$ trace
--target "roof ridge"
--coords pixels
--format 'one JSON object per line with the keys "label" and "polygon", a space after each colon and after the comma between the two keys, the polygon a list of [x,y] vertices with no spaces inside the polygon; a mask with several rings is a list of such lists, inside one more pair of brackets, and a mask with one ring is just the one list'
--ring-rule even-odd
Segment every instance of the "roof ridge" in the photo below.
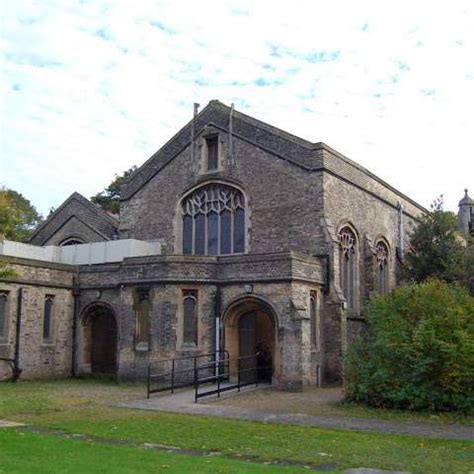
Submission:
{"label": "roof ridge", "polygon": [[[299,136],[284,130],[280,128],[261,120],[246,114],[234,108],[234,116],[240,116],[240,118],[249,122],[256,126],[274,134],[278,135],[283,136],[291,141],[298,142],[300,145],[308,147],[309,150],[316,144]],[[217,104],[230,111],[232,109],[228,105],[218,100],[211,100],[208,105],[212,103]]]}

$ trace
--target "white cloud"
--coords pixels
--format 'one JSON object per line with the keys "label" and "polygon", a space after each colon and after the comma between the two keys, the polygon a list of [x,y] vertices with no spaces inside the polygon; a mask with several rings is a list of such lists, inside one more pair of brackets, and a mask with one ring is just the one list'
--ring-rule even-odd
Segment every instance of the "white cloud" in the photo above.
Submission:
{"label": "white cloud", "polygon": [[75,190],[89,196],[103,189],[116,174],[135,164],[141,164],[190,119],[194,100],[204,105],[215,97],[249,114],[311,140],[325,142],[354,159],[426,206],[440,193],[445,193],[446,207],[454,210],[466,186],[474,188],[473,147],[470,136],[474,127],[474,33],[472,29],[474,10],[469,1],[438,2],[322,1],[238,1],[216,2],[97,0],[70,3],[58,0],[2,1],[1,50],[3,66],[0,87],[1,101],[0,182],[19,191],[45,212]]}

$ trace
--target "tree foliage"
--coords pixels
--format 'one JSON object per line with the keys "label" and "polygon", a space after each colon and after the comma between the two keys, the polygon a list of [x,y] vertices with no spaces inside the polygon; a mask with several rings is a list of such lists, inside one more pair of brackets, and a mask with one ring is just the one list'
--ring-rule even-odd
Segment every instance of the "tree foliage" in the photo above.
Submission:
{"label": "tree foliage", "polygon": [[26,241],[33,230],[41,222],[42,217],[31,203],[24,196],[17,192],[6,188],[0,188],[0,239],[5,239],[21,241]]}
{"label": "tree foliage", "polygon": [[106,188],[101,192],[91,197],[91,201],[100,206],[104,210],[113,214],[118,214],[120,209],[120,189],[123,183],[137,170],[137,166],[133,166],[121,175],[116,174],[114,179],[107,188]]}
{"label": "tree foliage", "polygon": [[417,226],[410,237],[410,247],[407,251],[405,261],[402,268],[402,278],[407,281],[421,282],[431,278],[437,278],[450,283],[466,279],[464,273],[466,265],[466,246],[458,231],[458,224],[456,216],[452,213],[443,210],[443,201],[441,196],[431,205],[431,212],[422,216]]}
{"label": "tree foliage", "polygon": [[350,400],[377,407],[442,411],[457,410],[467,412],[474,410],[474,298],[463,288],[433,279],[420,284],[414,284],[396,289],[392,294],[375,298],[369,305],[366,318],[370,335],[353,345],[346,355],[345,366],[346,398]]}

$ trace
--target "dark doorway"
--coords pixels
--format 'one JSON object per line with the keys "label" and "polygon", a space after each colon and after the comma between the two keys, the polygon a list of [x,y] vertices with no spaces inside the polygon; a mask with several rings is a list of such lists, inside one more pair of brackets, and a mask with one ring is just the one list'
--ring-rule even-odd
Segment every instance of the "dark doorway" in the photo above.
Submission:
{"label": "dark doorway", "polygon": [[111,309],[102,305],[92,307],[88,310],[84,319],[83,334],[83,356],[82,354],[83,362],[90,363],[90,373],[98,375],[115,375],[117,368],[117,326],[115,317]]}
{"label": "dark doorway", "polygon": [[242,380],[247,381],[271,382],[272,376],[272,359],[274,330],[272,321],[266,313],[253,311],[241,316],[239,320],[239,351],[240,357],[244,357],[240,362],[240,367]]}

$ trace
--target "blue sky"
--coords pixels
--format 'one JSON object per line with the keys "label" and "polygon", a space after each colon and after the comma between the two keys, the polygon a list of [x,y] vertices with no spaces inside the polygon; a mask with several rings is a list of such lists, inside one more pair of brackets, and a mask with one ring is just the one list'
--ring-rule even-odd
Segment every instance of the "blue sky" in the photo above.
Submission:
{"label": "blue sky", "polygon": [[140,165],[191,118],[193,101],[205,106],[211,98],[234,104],[237,109],[314,142],[323,141],[364,166],[425,206],[443,192],[447,209],[455,210],[466,186],[474,196],[474,3],[468,0],[447,2],[417,1],[250,1],[60,0],[1,0],[0,39],[0,184],[21,192],[45,214],[76,190],[88,197],[102,190],[115,176],[135,164]]}

